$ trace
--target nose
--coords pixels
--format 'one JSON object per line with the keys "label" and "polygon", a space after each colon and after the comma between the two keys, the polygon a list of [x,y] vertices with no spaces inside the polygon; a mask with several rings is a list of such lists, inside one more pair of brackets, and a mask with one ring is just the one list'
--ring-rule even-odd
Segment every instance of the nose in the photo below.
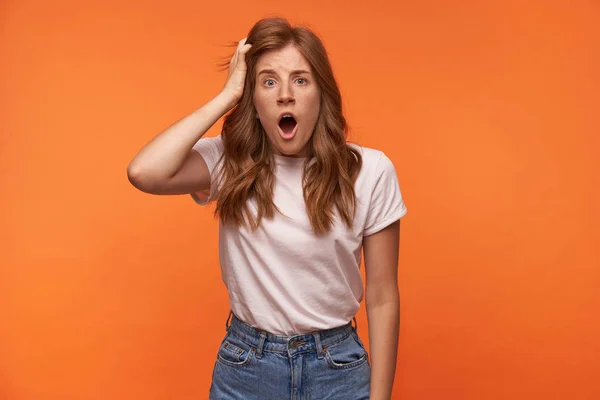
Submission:
{"label": "nose", "polygon": [[278,95],[278,104],[286,105],[287,104],[292,104],[296,101],[295,100],[293,93],[291,89],[288,85],[281,85],[281,88]]}

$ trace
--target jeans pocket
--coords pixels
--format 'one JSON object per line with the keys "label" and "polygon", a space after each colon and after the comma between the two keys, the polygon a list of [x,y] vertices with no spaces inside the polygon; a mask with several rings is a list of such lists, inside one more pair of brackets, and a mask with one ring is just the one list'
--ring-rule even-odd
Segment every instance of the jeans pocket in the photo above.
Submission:
{"label": "jeans pocket", "polygon": [[217,354],[217,360],[226,365],[236,367],[241,367],[247,364],[252,358],[255,350],[250,346],[232,334],[227,334],[220,347]]}
{"label": "jeans pocket", "polygon": [[324,349],[325,357],[330,367],[336,369],[346,369],[360,366],[368,360],[368,355],[362,343],[351,333],[343,340],[335,344]]}

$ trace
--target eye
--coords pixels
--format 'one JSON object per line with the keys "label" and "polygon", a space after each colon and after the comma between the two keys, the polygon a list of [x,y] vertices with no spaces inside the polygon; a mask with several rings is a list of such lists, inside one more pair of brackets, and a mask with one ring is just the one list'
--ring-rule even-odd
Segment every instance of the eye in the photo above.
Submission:
{"label": "eye", "polygon": [[264,82],[266,86],[273,86],[275,83],[276,82],[272,79],[266,79],[268,80],[264,80],[266,81]]}
{"label": "eye", "polygon": [[306,79],[304,78],[298,78],[296,81],[298,84],[303,85],[307,83]]}

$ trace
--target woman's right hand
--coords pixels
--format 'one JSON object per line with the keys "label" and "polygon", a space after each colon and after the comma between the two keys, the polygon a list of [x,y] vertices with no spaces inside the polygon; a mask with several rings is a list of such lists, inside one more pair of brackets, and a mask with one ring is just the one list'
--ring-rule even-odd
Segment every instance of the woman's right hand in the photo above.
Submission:
{"label": "woman's right hand", "polygon": [[224,87],[223,92],[232,97],[232,101],[236,104],[241,99],[243,92],[245,83],[247,67],[245,59],[245,56],[251,46],[250,44],[246,44],[246,38],[239,41],[236,51],[230,62],[227,79]]}

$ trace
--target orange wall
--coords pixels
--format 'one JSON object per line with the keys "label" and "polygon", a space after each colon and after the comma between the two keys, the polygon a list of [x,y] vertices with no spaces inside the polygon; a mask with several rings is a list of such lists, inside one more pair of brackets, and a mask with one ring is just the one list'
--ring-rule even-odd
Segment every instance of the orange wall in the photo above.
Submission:
{"label": "orange wall", "polygon": [[[217,260],[217,224],[210,208],[197,207],[189,197],[158,197],[137,192],[127,181],[126,166],[135,153],[157,133],[219,92],[226,76],[217,71],[216,60],[230,51],[222,45],[245,36],[255,19],[276,13],[311,25],[325,41],[341,87],[354,142],[383,149],[395,163],[409,212],[403,221],[400,272],[402,324],[395,400],[568,399],[600,399],[599,182],[600,5],[593,1],[496,2],[440,1],[369,1],[353,6],[340,2],[229,1],[107,2],[50,2],[18,0],[1,4],[0,123],[0,400],[206,399],[216,348],[222,337],[228,309]],[[367,335],[364,307],[359,318],[360,334]]]}

